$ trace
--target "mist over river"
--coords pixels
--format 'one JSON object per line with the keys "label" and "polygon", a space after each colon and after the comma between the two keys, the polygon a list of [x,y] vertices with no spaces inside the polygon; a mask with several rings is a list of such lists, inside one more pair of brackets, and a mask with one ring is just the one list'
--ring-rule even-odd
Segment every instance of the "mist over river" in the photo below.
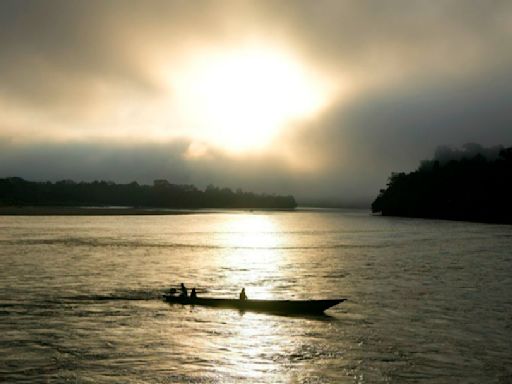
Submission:
{"label": "mist over river", "polygon": [[[512,226],[371,216],[366,210],[298,210],[294,212],[208,212],[171,216],[0,216],[0,382],[17,383],[373,383],[512,383]],[[282,316],[225,309],[171,305],[161,301],[162,293],[180,282],[199,289],[199,296],[235,298],[243,286],[250,298],[296,299],[347,298],[349,300],[326,311],[326,316]]]}

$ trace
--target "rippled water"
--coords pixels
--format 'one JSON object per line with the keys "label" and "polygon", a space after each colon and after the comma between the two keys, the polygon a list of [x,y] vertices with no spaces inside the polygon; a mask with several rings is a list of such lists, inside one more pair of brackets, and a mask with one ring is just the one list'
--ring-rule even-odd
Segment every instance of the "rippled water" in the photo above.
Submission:
{"label": "rippled water", "polygon": [[[15,383],[177,383],[181,382],[358,383],[512,383],[512,227],[459,222],[373,217],[363,211],[299,211],[254,213],[212,213],[172,216],[32,217],[0,217],[0,381]],[[242,286],[251,298],[324,298],[349,297],[349,301],[330,309],[325,317],[289,317],[255,313],[240,313],[235,310],[168,305],[160,300],[161,293],[171,284],[182,282],[201,288],[204,296],[236,297]]]}

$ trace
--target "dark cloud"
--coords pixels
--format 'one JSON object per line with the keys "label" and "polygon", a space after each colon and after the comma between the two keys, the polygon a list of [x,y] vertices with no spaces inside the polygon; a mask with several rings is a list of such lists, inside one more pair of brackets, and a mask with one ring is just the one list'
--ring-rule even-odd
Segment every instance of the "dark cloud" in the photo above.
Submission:
{"label": "dark cloud", "polygon": [[118,142],[74,142],[63,145],[51,142],[36,142],[19,144],[7,139],[0,139],[0,177],[17,176],[36,181],[71,179],[87,181],[98,180],[109,180],[126,183],[133,181],[150,184],[156,179],[165,179],[178,184],[194,184],[200,187],[212,184],[262,192],[271,192],[292,193],[294,185],[298,185],[294,176],[290,176],[289,170],[277,159],[267,158],[250,158],[234,159],[220,153],[213,153],[206,158],[187,159],[186,154],[190,142],[184,140],[158,144],[152,143],[126,144]]}
{"label": "dark cloud", "polygon": [[337,196],[363,196],[368,200],[384,185],[390,173],[396,171],[410,171],[416,168],[422,160],[434,158],[435,149],[441,145],[460,147],[467,143],[475,142],[485,146],[512,145],[512,115],[509,111],[512,98],[512,78],[509,73],[497,73],[466,81],[436,84],[428,82],[398,89],[388,88],[362,95],[348,103],[340,103],[318,119],[300,130],[293,131],[288,138],[296,150],[302,157],[322,162],[323,173],[315,176],[315,182],[309,184],[308,193],[333,197]]}

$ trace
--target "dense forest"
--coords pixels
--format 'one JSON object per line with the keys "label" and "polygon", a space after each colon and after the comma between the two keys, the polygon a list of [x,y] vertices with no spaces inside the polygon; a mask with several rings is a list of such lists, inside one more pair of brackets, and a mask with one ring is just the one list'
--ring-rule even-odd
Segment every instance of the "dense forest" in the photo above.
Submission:
{"label": "dense forest", "polygon": [[467,157],[443,161],[436,159],[428,161],[424,161],[416,171],[409,173],[393,173],[389,179],[386,189],[381,190],[379,195],[372,204],[372,212],[380,212],[384,215],[414,217],[435,218],[512,224],[512,147],[501,149],[495,158],[489,158],[480,153]]}
{"label": "dense forest", "polygon": [[125,184],[117,184],[109,181],[77,182],[66,180],[53,182],[31,182],[18,177],[0,178],[0,206],[100,206],[160,207],[169,208],[273,208],[286,209],[295,208],[297,204],[293,196],[282,196],[250,193],[241,190],[233,191],[228,188],[220,188],[210,185],[203,191],[192,185],[182,185],[172,184],[165,180],[155,180],[153,185],[141,185],[136,182]]}

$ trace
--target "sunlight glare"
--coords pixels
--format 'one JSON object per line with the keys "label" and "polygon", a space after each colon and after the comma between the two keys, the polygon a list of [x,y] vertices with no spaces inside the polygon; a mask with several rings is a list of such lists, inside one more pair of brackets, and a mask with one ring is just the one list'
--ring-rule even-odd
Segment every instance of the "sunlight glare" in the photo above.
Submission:
{"label": "sunlight glare", "polygon": [[238,214],[231,217],[229,221],[225,222],[221,232],[227,234],[223,241],[225,247],[230,250],[224,256],[224,261],[231,271],[237,271],[229,276],[230,286],[241,287],[247,287],[252,298],[273,298],[273,282],[280,274],[280,269],[282,265],[281,237],[277,225],[268,215]]}
{"label": "sunlight glare", "polygon": [[286,125],[292,122],[311,117],[325,106],[330,96],[330,91],[325,80],[290,55],[282,51],[257,46],[221,51],[210,51],[206,50],[187,59],[180,70],[174,71],[170,76],[170,84],[179,106],[178,111],[185,111],[184,122],[188,128],[196,132],[197,139],[204,140],[231,152],[241,152],[260,149],[269,144]]}
{"label": "sunlight glare", "polygon": [[276,231],[277,229],[275,223],[266,215],[244,214],[234,215],[233,219],[224,224],[226,232],[231,236],[225,240],[225,246],[248,249],[260,249],[273,248],[279,246],[279,237]]}

